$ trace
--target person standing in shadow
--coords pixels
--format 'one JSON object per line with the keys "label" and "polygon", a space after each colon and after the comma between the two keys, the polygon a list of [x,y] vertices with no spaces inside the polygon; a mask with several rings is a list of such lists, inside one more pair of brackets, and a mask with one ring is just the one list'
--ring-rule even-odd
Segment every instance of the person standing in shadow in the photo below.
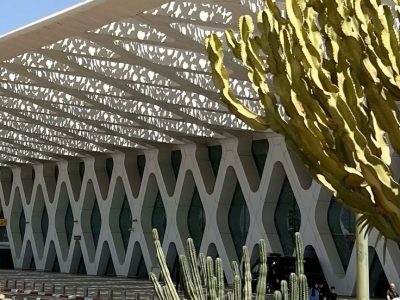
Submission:
{"label": "person standing in shadow", "polygon": [[388,300],[397,299],[399,298],[399,294],[397,293],[395,284],[394,283],[390,283],[389,288],[387,291],[386,299]]}
{"label": "person standing in shadow", "polygon": [[310,297],[309,295],[309,300],[320,300],[319,295],[318,285],[316,282],[315,285],[310,289],[309,293]]}

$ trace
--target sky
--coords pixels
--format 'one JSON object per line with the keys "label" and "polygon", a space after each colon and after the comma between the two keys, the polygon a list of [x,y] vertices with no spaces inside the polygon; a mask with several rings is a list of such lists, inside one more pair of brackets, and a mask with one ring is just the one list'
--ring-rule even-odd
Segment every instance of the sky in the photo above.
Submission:
{"label": "sky", "polygon": [[83,1],[81,0],[2,0],[0,3],[0,36],[5,34],[18,28],[62,10],[75,4]]}

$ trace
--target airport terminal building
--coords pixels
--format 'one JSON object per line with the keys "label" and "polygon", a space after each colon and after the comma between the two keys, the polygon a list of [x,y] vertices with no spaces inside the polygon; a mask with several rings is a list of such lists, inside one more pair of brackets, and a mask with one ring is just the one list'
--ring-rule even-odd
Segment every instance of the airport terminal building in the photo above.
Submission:
{"label": "airport terminal building", "polygon": [[[240,14],[253,14],[262,8],[262,2],[255,0],[145,0],[94,0],[88,1],[4,36],[0,38],[0,158],[1,167],[0,218],[6,220],[0,228],[0,253],[11,253],[14,268],[59,272],[144,277],[157,266],[150,229],[158,229],[169,265],[173,268],[190,235],[199,251],[222,258],[228,283],[232,281],[230,262],[241,258],[243,244],[248,245],[253,262],[257,260],[259,239],[266,239],[268,252],[291,257],[294,248],[292,236],[296,230],[302,233],[306,257],[317,258],[328,285],[335,285],[339,294],[355,294],[355,278],[354,215],[335,200],[330,192],[313,181],[300,161],[288,150],[282,137],[270,131],[256,132],[234,116],[220,100],[212,83],[203,39],[212,32],[222,34],[226,27],[235,27]],[[385,290],[388,281],[398,283],[400,278],[400,246],[390,241],[384,262],[382,241],[375,244],[377,234],[373,231],[369,238],[370,283],[371,297]],[[226,63],[234,79],[232,83],[238,95],[254,112],[263,113],[250,84],[246,80],[246,70],[228,53]]]}

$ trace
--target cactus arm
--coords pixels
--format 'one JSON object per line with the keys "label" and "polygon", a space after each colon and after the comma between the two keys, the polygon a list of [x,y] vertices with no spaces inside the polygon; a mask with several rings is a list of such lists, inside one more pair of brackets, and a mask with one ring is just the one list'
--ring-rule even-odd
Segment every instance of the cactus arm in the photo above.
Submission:
{"label": "cactus arm", "polygon": [[304,274],[300,274],[298,278],[299,278],[299,300],[308,300],[308,287],[307,278]]}
{"label": "cactus arm", "polygon": [[172,299],[173,299],[173,296],[169,287],[167,286],[163,286],[163,291],[165,296],[165,300]]}
{"label": "cactus arm", "polygon": [[214,272],[214,266],[212,258],[208,256],[206,260],[206,266],[207,286],[207,299],[210,300],[215,300],[216,294],[216,290],[215,292],[216,286],[214,282],[213,284]]}
{"label": "cactus arm", "polygon": [[168,292],[168,298],[169,296],[171,297],[167,299],[174,300],[179,300],[179,297],[171,278],[170,275],[165,258],[160,242],[158,238],[158,233],[156,229],[153,229],[153,237],[156,249],[156,253],[159,264],[161,269],[161,273],[166,285],[164,288],[164,294],[166,293],[165,290],[169,291]]}
{"label": "cactus arm", "polygon": [[288,284],[286,280],[282,280],[280,284],[280,288],[282,296],[282,300],[289,300],[289,295]]}
{"label": "cactus arm", "polygon": [[251,300],[252,298],[252,291],[251,282],[252,278],[251,277],[250,264],[250,260],[247,246],[243,246],[243,255],[244,273],[244,283],[243,292],[244,300]]}
{"label": "cactus arm", "polygon": [[241,300],[242,298],[242,294],[241,289],[242,291],[241,279],[239,275],[235,275],[234,277],[233,288],[233,292],[234,300]]}
{"label": "cactus arm", "polygon": [[302,240],[301,236],[299,232],[296,232],[295,235],[295,244],[296,258],[295,265],[296,271],[296,275],[299,276],[302,274],[304,274],[304,253]]}
{"label": "cactus arm", "polygon": [[266,264],[261,264],[259,269],[259,273],[256,291],[256,300],[264,300],[265,298],[266,292],[266,288],[267,270],[267,264],[265,263]]}
{"label": "cactus arm", "polygon": [[216,285],[217,295],[219,299],[224,299],[224,293],[225,289],[224,284],[224,274],[222,266],[222,262],[220,258],[218,257],[215,262],[216,283]]}
{"label": "cactus arm", "polygon": [[296,274],[295,273],[291,273],[289,276],[289,280],[290,294],[290,300],[299,300],[299,293],[298,282],[298,278]]}
{"label": "cactus arm", "polygon": [[206,257],[204,253],[200,253],[199,256],[200,267],[202,278],[202,282],[205,287],[207,286],[207,270],[206,261]]}
{"label": "cactus arm", "polygon": [[239,276],[240,278],[240,273],[238,263],[235,261],[233,261],[231,266],[232,266],[233,275],[235,276]]}
{"label": "cactus arm", "polygon": [[217,287],[216,286],[216,282],[217,280],[215,276],[213,276],[211,281],[210,298],[212,300],[216,300],[218,299],[217,294],[217,290],[216,292]]}
{"label": "cactus arm", "polygon": [[226,296],[226,300],[234,300],[233,295],[233,293],[231,292],[227,292]]}
{"label": "cactus arm", "polygon": [[223,57],[222,44],[216,35],[212,35],[206,39],[206,47],[209,54],[209,57],[213,64],[220,66],[212,72],[213,79],[219,89],[223,90],[223,99],[225,103],[229,106],[233,113],[239,117],[244,119],[254,128],[262,130],[268,128],[268,124],[266,123],[264,118],[260,116],[253,112],[241,103],[234,95],[229,83],[229,78],[227,70],[223,66]]}
{"label": "cactus arm", "polygon": [[155,274],[151,272],[150,273],[150,278],[153,284],[156,294],[158,298],[158,299],[163,300],[167,300],[167,298],[165,296],[163,288],[160,283],[159,283],[157,278]]}
{"label": "cactus arm", "polygon": [[282,300],[282,295],[280,291],[274,291],[273,298],[275,300]]}
{"label": "cactus arm", "polygon": [[199,271],[197,255],[196,254],[196,250],[192,239],[189,238],[187,241],[187,254],[189,258],[190,271],[192,278],[193,285],[195,290],[196,299],[202,300],[206,299],[203,292],[202,283]]}
{"label": "cactus arm", "polygon": [[242,292],[242,284],[241,277],[238,264],[236,261],[233,261],[232,264],[232,269],[234,278],[233,287],[233,291],[235,300],[241,300]]}
{"label": "cactus arm", "polygon": [[185,296],[187,299],[196,300],[200,300],[200,296],[198,292],[200,292],[195,288],[194,283],[194,281],[190,273],[188,263],[186,257],[182,254],[179,259],[180,259],[181,273],[182,277],[182,281],[184,288]]}
{"label": "cactus arm", "polygon": [[261,239],[259,242],[259,249],[260,255],[259,253],[260,261],[260,266],[259,270],[257,286],[256,291],[256,300],[264,300],[265,298],[266,291],[267,275],[268,270],[267,263],[267,256],[266,251],[265,240]]}

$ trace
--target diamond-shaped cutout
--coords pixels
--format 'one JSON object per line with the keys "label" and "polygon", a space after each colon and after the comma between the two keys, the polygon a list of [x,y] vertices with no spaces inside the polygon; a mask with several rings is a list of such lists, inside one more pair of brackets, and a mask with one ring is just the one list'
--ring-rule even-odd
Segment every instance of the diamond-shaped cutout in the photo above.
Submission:
{"label": "diamond-shaped cutout", "polygon": [[167,221],[166,217],[166,213],[162,198],[160,192],[158,191],[154,205],[152,213],[152,228],[156,228],[158,231],[159,239],[161,243],[163,242]]}
{"label": "diamond-shaped cutout", "polygon": [[300,210],[298,205],[294,194],[289,181],[286,176],[280,192],[275,212],[274,220],[276,229],[283,249],[284,255],[289,256],[293,256],[294,246],[294,242],[293,237],[295,232],[299,231],[301,223],[301,219]]}
{"label": "diamond-shaped cutout", "polygon": [[49,221],[48,215],[46,207],[43,210],[42,216],[41,219],[41,228],[42,236],[44,244],[46,243],[47,233],[48,233]]}
{"label": "diamond-shaped cutout", "polygon": [[74,220],[72,209],[69,196],[67,189],[66,183],[62,182],[60,186],[59,195],[55,216],[55,223],[58,241],[61,249],[62,257],[65,260],[67,257],[70,246],[72,235],[73,234]]}
{"label": "diamond-shaped cutout", "polygon": [[121,264],[124,260],[129,241],[132,228],[132,215],[128,200],[123,182],[121,177],[117,177],[112,200],[109,217],[109,222],[112,236],[116,251],[117,251],[118,258]]}
{"label": "diamond-shaped cutout", "polygon": [[132,215],[131,211],[126,194],[125,193],[124,200],[123,205],[122,205],[119,217],[119,226],[125,251],[127,249],[131,231],[132,231]]}
{"label": "diamond-shaped cutout", "polygon": [[246,202],[241,188],[239,182],[237,182],[235,188],[229,210],[228,218],[228,222],[230,231],[234,244],[235,248],[239,261],[241,260],[243,250],[242,249],[243,245],[245,245],[250,224],[250,216]]}
{"label": "diamond-shaped cutout", "polygon": [[337,201],[334,196],[332,196],[328,210],[328,225],[334,242],[339,255],[339,257],[345,271],[347,270],[352,252],[354,247],[355,241],[355,217],[353,212],[348,208],[344,206]]}
{"label": "diamond-shaped cutout", "polygon": [[23,209],[21,196],[20,192],[19,187],[16,187],[12,203],[11,214],[9,218],[9,222],[11,235],[9,238],[13,240],[16,253],[19,256],[22,250],[22,245],[25,233],[26,222],[25,215]]}
{"label": "diamond-shaped cutout", "polygon": [[389,283],[381,263],[375,249],[372,246],[368,247],[369,268],[369,294],[371,298],[385,298],[387,289],[389,285]]}
{"label": "diamond-shaped cutout", "polygon": [[191,239],[192,237],[197,252],[199,252],[205,228],[206,220],[205,212],[203,207],[199,193],[197,187],[195,187],[189,209],[187,218],[187,222],[190,235]]}
{"label": "diamond-shaped cutout", "polygon": [[37,186],[36,194],[34,195],[35,199],[33,203],[32,214],[33,218],[29,221],[32,228],[37,253],[38,253],[39,257],[42,257],[44,249],[45,241],[47,236],[48,226],[49,221],[48,216],[47,209],[45,205],[43,189],[41,185]]}
{"label": "diamond-shaped cutout", "polygon": [[198,253],[203,236],[205,224],[205,218],[204,211],[192,172],[188,170],[185,174],[181,190],[178,192],[179,196],[178,208],[176,212],[177,216],[176,220],[181,239],[184,241],[189,237],[193,239],[197,251]]}
{"label": "diamond-shaped cutout", "polygon": [[68,244],[68,249],[71,242],[74,224],[74,219],[71,205],[69,201],[68,200],[68,204],[67,209],[65,213],[64,223],[66,236]]}
{"label": "diamond-shaped cutout", "polygon": [[22,209],[19,219],[19,231],[21,239],[22,242],[24,239],[26,228],[26,220],[24,211]]}
{"label": "diamond-shaped cutout", "polygon": [[97,198],[94,202],[90,219],[91,229],[92,236],[95,247],[96,249],[97,247],[101,229],[101,215],[98,203],[97,202]]}
{"label": "diamond-shaped cutout", "polygon": [[84,242],[85,242],[87,252],[90,261],[93,261],[96,251],[98,241],[100,236],[102,220],[100,210],[98,203],[97,197],[94,189],[92,180],[88,180],[86,185],[86,189],[85,194],[81,215],[81,224]]}

